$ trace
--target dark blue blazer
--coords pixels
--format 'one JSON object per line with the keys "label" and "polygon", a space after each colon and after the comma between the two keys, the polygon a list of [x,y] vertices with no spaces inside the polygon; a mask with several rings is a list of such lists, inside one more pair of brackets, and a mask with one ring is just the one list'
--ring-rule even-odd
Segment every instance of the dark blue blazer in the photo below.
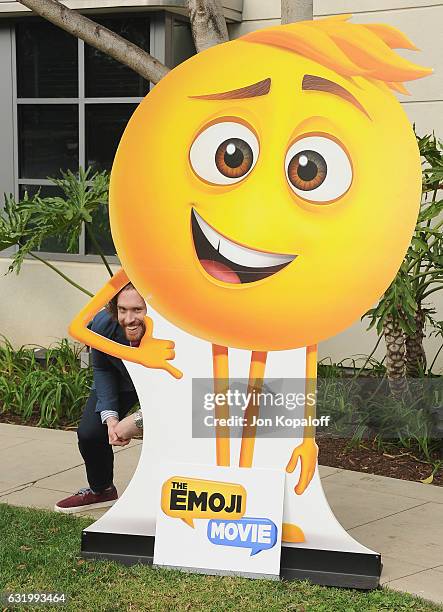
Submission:
{"label": "dark blue blazer", "polygon": [[[104,410],[114,410],[118,412],[119,408],[119,393],[135,392],[135,388],[123,363],[122,360],[104,353],[96,349],[92,349],[93,383],[93,388],[96,392],[97,396],[96,412],[100,412]],[[122,328],[110,315],[106,310],[101,310],[94,318],[88,326],[93,332],[119,343],[129,346],[129,342],[126,337]]]}

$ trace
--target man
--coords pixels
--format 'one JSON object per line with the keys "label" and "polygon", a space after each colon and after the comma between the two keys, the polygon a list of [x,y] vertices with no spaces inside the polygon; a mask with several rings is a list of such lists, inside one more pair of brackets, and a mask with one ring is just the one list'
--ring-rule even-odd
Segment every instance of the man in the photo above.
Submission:
{"label": "man", "polygon": [[[129,440],[119,436],[117,428],[121,420],[138,401],[135,389],[123,362],[119,359],[92,348],[92,359],[94,383],[83,413],[78,430],[78,442],[80,453],[84,459],[89,487],[81,489],[73,495],[59,501],[55,506],[56,511],[67,513],[83,512],[88,509],[107,507],[112,505],[119,496],[113,482],[113,451],[111,445],[127,445]],[[132,346],[138,346],[145,332],[144,318],[147,312],[146,305],[143,299],[130,282],[109,303],[107,309],[99,312],[88,326],[93,332],[119,343]]]}

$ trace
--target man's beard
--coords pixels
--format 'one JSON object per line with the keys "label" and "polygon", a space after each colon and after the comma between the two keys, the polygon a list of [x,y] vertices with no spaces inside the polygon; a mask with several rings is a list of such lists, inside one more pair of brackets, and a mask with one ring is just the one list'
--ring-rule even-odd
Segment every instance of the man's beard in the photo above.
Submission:
{"label": "man's beard", "polygon": [[126,327],[124,327],[124,332],[126,337],[128,341],[133,342],[140,342],[145,332],[146,328],[144,322],[140,322],[142,323],[138,324],[137,328],[133,330],[130,330]]}

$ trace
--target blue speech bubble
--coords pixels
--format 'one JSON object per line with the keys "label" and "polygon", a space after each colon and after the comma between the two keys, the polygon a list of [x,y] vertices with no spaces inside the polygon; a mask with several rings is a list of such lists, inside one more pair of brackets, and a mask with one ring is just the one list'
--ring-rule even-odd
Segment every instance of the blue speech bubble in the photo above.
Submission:
{"label": "blue speech bubble", "polygon": [[244,517],[238,520],[209,520],[207,530],[207,536],[210,542],[216,545],[231,546],[247,548],[251,548],[251,557],[263,550],[271,549],[276,544],[278,531],[277,527],[274,522],[266,518]]}

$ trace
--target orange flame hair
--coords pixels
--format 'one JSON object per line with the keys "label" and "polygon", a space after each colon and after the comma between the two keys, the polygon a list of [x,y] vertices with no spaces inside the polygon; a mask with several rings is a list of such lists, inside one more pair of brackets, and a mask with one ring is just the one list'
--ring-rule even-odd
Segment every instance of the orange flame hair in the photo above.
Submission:
{"label": "orange flame hair", "polygon": [[347,22],[351,15],[341,15],[314,21],[305,21],[282,26],[272,27],[246,34],[241,39],[246,41],[260,43],[287,49],[320,63],[346,77],[360,76],[385,82],[392,90],[407,94],[402,82],[416,79],[432,74],[432,69],[417,65],[403,58],[391,49],[399,48],[417,51],[417,47],[401,32],[394,27],[384,24],[354,24]]}

